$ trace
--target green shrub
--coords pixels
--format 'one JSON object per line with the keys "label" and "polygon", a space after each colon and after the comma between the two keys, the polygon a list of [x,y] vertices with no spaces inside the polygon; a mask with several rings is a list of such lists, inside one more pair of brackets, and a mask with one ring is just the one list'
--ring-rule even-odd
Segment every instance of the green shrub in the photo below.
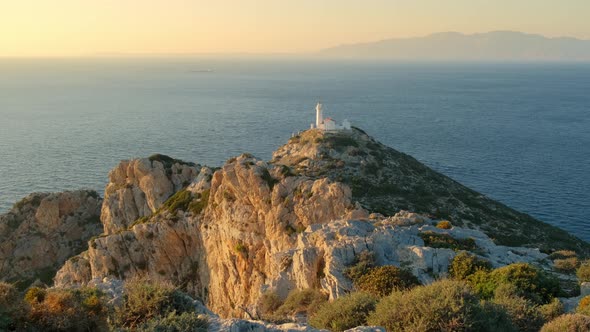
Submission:
{"label": "green shrub", "polygon": [[577,257],[568,257],[570,258],[556,259],[553,262],[556,269],[563,272],[574,272],[578,266],[579,264]]}
{"label": "green shrub", "polygon": [[447,220],[442,220],[437,223],[436,227],[440,229],[451,229],[453,227],[451,223]]}
{"label": "green shrub", "polygon": [[516,287],[510,284],[501,284],[495,290],[493,302],[505,309],[509,316],[513,325],[520,331],[525,332],[537,332],[545,322],[542,314],[534,303],[524,298],[519,296]]}
{"label": "green shrub", "polygon": [[[405,292],[397,291],[384,298],[377,304],[375,312],[369,316],[368,323],[372,325],[383,326],[389,331],[485,331],[491,327],[498,328],[499,322],[490,322],[489,317],[497,318],[500,316],[487,313],[477,297],[471,290],[468,285],[461,281],[447,279],[438,281],[426,286],[419,286]],[[486,308],[493,312],[496,308],[491,305]]]}
{"label": "green shrub", "polygon": [[154,282],[144,279],[131,279],[126,282],[124,288],[124,297],[123,304],[115,310],[113,321],[116,327],[130,328],[133,329],[150,320],[168,316],[172,312],[179,314],[193,311],[192,301],[179,291],[171,284],[164,282]]}
{"label": "green shrub", "polygon": [[550,321],[563,314],[564,312],[564,307],[563,303],[557,298],[554,298],[552,301],[546,304],[539,306],[538,308],[540,312],[544,318],[545,322],[546,322]]}
{"label": "green shrub", "polygon": [[[30,306],[30,312],[27,320],[28,324],[37,330],[50,331],[97,331],[104,330],[106,326],[106,307],[103,300],[103,296],[101,292],[94,288],[81,288],[79,289],[49,289],[45,291],[44,296],[34,296],[32,292],[28,298]],[[41,295],[40,291],[35,295]]]}
{"label": "green shrub", "polygon": [[490,277],[490,271],[480,270],[468,276],[467,276],[466,280],[472,288],[481,298],[486,299],[491,299],[493,295],[495,290],[498,286],[498,283]]}
{"label": "green shrub", "polygon": [[540,331],[543,332],[581,332],[590,331],[590,317],[578,314],[565,314],[545,324]]}
{"label": "green shrub", "polygon": [[583,297],[579,302],[577,307],[576,310],[577,313],[585,315],[590,316],[590,295]]}
{"label": "green shrub", "polygon": [[490,271],[492,272],[479,271],[467,277],[468,281],[480,296],[484,298],[491,298],[497,287],[502,284],[513,284],[520,292],[519,296],[522,296],[538,304],[547,303],[560,294],[560,289],[559,282],[553,277],[546,274],[540,270],[529,264],[523,263],[515,263]]}
{"label": "green shrub", "polygon": [[309,323],[314,327],[321,329],[328,329],[332,331],[342,331],[366,324],[368,315],[375,309],[376,303],[375,298],[368,294],[356,292],[338,298],[332,302],[324,303],[311,318]]}
{"label": "green shrub", "polygon": [[341,135],[332,135],[331,136],[327,136],[324,140],[327,146],[338,151],[342,151],[346,148],[350,146],[353,147],[357,147],[359,146],[357,141],[353,138],[349,136]]}
{"label": "green shrub", "polygon": [[575,251],[569,250],[559,250],[550,254],[549,258],[553,259],[562,259],[574,257],[577,257],[577,253]]}
{"label": "green shrub", "polygon": [[42,288],[38,287],[31,287],[25,294],[25,298],[24,296],[25,301],[31,304],[44,301],[46,294],[46,290]]}
{"label": "green shrub", "polygon": [[21,296],[16,288],[11,284],[0,281],[0,331],[11,330],[17,330],[21,328],[25,320],[27,313],[27,309],[26,304],[22,301]]}
{"label": "green shrub", "polygon": [[456,279],[462,280],[466,280],[468,276],[472,275],[478,271],[489,271],[492,267],[489,261],[479,258],[475,255],[464,251],[456,255],[453,259],[449,267],[449,275]]}
{"label": "green shrub", "polygon": [[580,282],[590,282],[590,260],[585,260],[587,261],[582,262],[579,268],[577,269],[576,274]]}
{"label": "green shrub", "polygon": [[146,332],[206,332],[207,330],[208,324],[206,319],[193,312],[186,312],[179,314],[175,312],[170,312],[168,315],[160,318],[152,318],[142,325],[138,330]]}
{"label": "green shrub", "polygon": [[437,248],[446,248],[451,249],[456,251],[463,250],[469,250],[469,251],[477,249],[476,243],[473,238],[459,239],[454,239],[451,235],[438,233],[431,231],[420,232],[419,235],[427,246]]}
{"label": "green shrub", "polygon": [[306,314],[308,317],[317,311],[320,305],[327,301],[327,296],[317,289],[305,289],[301,290],[294,290],[290,292],[284,302],[276,311],[276,315],[280,317],[292,316],[299,314]]}
{"label": "green shrub", "polygon": [[263,319],[271,317],[273,313],[277,311],[279,307],[284,303],[280,298],[274,291],[268,291],[263,293],[260,297],[258,301],[257,311],[259,316]]}
{"label": "green shrub", "polygon": [[513,325],[512,320],[508,313],[504,307],[495,303],[487,301],[480,301],[481,308],[479,314],[479,315],[476,319],[478,325],[485,326],[484,331],[494,332],[498,331],[509,332],[518,332],[517,328]]}
{"label": "green shrub", "polygon": [[403,290],[411,288],[420,284],[419,280],[409,271],[394,266],[388,265],[373,268],[357,279],[354,283],[356,289],[373,295],[379,297],[388,296],[393,290]]}
{"label": "green shrub", "polygon": [[344,270],[344,274],[348,277],[354,281],[355,280],[368,273],[370,269],[375,268],[375,258],[373,253],[365,250],[358,254],[355,258],[354,262],[348,267]]}

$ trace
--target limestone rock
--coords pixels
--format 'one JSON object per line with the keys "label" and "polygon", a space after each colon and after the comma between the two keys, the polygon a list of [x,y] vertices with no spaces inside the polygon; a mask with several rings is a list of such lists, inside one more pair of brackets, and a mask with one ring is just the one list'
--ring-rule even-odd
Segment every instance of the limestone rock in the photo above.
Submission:
{"label": "limestone rock", "polygon": [[139,218],[151,215],[171,196],[176,192],[189,184],[199,173],[200,167],[192,163],[187,163],[162,155],[155,155],[148,158],[136,159],[120,162],[109,174],[109,182],[105,190],[105,196],[101,213],[101,219],[104,225],[104,234],[111,234],[128,227],[132,223]]}
{"label": "limestone rock", "polygon": [[[452,249],[427,247],[420,236],[421,232],[434,232],[447,234],[454,238],[459,239],[468,237],[474,239],[478,247],[477,253],[497,267],[517,262],[532,263],[548,257],[537,249],[505,247],[497,245],[482,232],[456,227],[451,230],[441,230],[427,224],[420,225],[415,222],[409,226],[374,225],[366,221],[340,220],[311,226],[298,236],[296,247],[274,255],[273,265],[278,266],[280,272],[267,282],[263,290],[275,290],[279,296],[285,297],[290,290],[320,286],[333,299],[352,291],[351,281],[344,274],[345,269],[353,263],[357,255],[366,250],[373,253],[379,265],[392,265],[406,267],[424,283],[430,283],[438,276],[447,275],[449,265],[456,253]],[[286,265],[285,257],[289,258]]]}
{"label": "limestone rock", "polygon": [[49,284],[57,269],[70,257],[78,254],[86,248],[87,242],[91,237],[100,234],[102,227],[99,218],[101,199],[96,192],[92,191],[81,190],[58,193],[33,193],[15,204],[9,212],[0,216],[0,280],[15,282],[24,287],[37,279]]}
{"label": "limestone rock", "polygon": [[[216,317],[209,317],[208,321],[209,321],[208,331],[213,332],[330,332],[327,330],[320,330],[301,324],[289,323],[277,325],[260,321],[236,319],[224,319]],[[379,331],[377,330],[365,330],[368,331]]]}

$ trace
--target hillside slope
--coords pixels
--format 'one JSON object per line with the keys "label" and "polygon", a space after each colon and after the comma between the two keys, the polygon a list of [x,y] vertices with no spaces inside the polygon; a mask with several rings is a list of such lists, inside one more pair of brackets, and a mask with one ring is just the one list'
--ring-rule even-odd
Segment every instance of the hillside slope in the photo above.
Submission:
{"label": "hillside slope", "polygon": [[274,153],[272,162],[292,167],[299,173],[313,178],[324,177],[345,183],[352,188],[353,200],[358,200],[368,211],[391,215],[402,209],[431,215],[435,217],[451,219],[456,224],[481,230],[501,245],[536,247],[548,252],[558,249],[570,249],[589,254],[590,247],[587,243],[558,228],[542,222],[488,198],[431,169],[410,156],[379,143],[360,129],[356,128],[349,132],[324,133],[319,131],[305,131],[301,135],[291,138],[287,144],[281,147]]}

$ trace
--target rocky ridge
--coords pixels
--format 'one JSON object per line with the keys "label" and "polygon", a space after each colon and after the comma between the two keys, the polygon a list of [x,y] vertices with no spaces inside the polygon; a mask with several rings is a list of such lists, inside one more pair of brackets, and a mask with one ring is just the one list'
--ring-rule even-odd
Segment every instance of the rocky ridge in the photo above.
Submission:
{"label": "rocky ridge", "polygon": [[99,219],[102,200],[95,191],[80,190],[71,192],[53,193],[33,193],[16,203],[9,212],[0,216],[0,280],[15,282],[21,287],[25,287],[37,280],[50,285],[56,271],[69,258],[80,253],[86,249],[88,240],[93,236],[100,234],[102,230],[102,225]]}
{"label": "rocky ridge", "polygon": [[[588,252],[588,244],[562,231],[489,199],[428,168],[409,156],[382,145],[358,129],[328,134],[311,129],[295,137],[275,152],[272,161],[266,162],[247,154],[231,159],[220,169],[201,167],[161,156],[157,160],[141,159],[123,162],[111,172],[102,209],[104,234],[90,241],[87,251],[69,260],[56,275],[55,285],[66,286],[84,284],[107,277],[125,279],[140,275],[173,282],[203,300],[211,310],[226,318],[255,316],[258,299],[265,290],[275,290],[283,299],[291,289],[321,288],[333,299],[349,291],[352,283],[343,273],[361,251],[367,250],[374,253],[378,264],[390,264],[408,268],[424,282],[445,274],[456,250],[427,243],[432,238],[442,237],[470,242],[469,250],[499,266],[517,262],[546,263],[546,251],[571,247],[583,254]],[[448,231],[436,228],[431,225],[442,218],[451,219],[454,227]]]}
{"label": "rocky ridge", "polygon": [[313,178],[324,177],[347,184],[352,190],[354,200],[360,202],[368,211],[391,215],[400,210],[407,210],[451,220],[454,224],[481,230],[493,239],[497,244],[540,248],[547,253],[556,249],[570,249],[590,255],[590,245],[561,229],[539,221],[526,214],[519,212],[489,198],[464,186],[448,177],[429,168],[412,157],[380,143],[358,128],[351,131],[325,132],[310,130],[292,138],[275,152],[271,163],[279,165],[285,165],[293,169],[299,174]]}

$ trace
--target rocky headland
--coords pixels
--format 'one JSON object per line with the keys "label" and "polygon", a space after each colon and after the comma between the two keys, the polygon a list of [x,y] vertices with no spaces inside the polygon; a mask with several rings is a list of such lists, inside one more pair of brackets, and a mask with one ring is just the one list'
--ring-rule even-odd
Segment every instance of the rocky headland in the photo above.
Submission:
{"label": "rocky headland", "polygon": [[[576,295],[576,278],[554,269],[552,253],[566,250],[585,258],[590,252],[590,245],[558,228],[542,222],[490,199],[425,166],[410,156],[383,145],[358,128],[349,131],[327,132],[308,130],[292,138],[277,150],[268,162],[246,153],[230,159],[219,169],[181,161],[162,155],[120,162],[109,174],[109,181],[102,200],[94,193],[85,191],[56,194],[33,194],[19,202],[8,214],[0,216],[0,279],[31,284],[37,277],[48,284],[53,276],[55,287],[77,287],[145,277],[173,284],[200,301],[215,314],[225,318],[257,318],[264,295],[272,292],[284,300],[293,289],[316,289],[333,301],[354,290],[353,281],[347,271],[365,251],[371,254],[377,266],[397,266],[411,272],[424,285],[448,275],[451,262],[459,252],[470,252],[496,268],[519,262],[528,263],[556,276],[571,296]],[[231,321],[218,320],[216,325],[228,327]],[[449,222],[447,227],[435,227],[442,220]]]}

